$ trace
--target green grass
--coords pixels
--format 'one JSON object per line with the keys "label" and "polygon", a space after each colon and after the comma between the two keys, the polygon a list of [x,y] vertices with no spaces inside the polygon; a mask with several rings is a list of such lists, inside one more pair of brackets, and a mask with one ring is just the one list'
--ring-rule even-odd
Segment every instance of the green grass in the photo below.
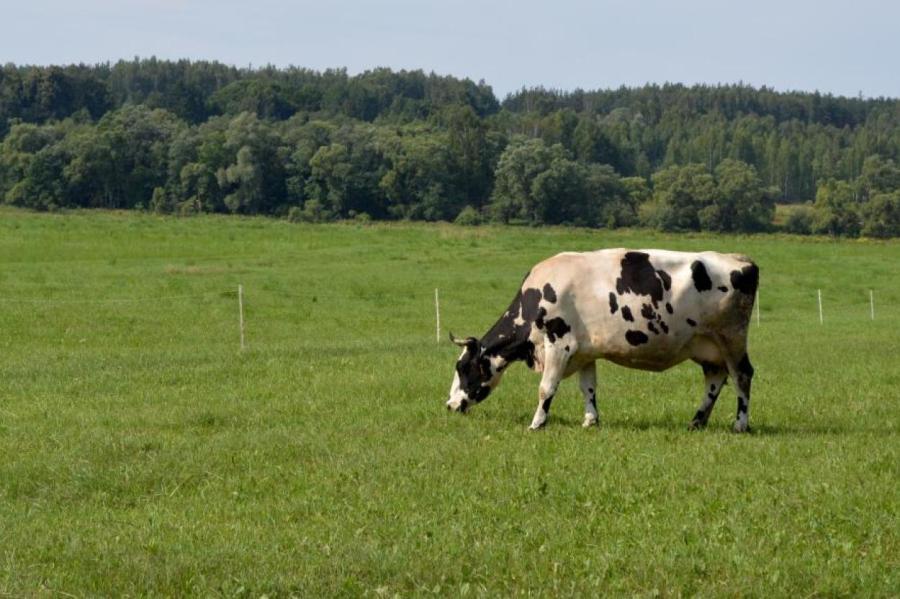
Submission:
{"label": "green grass", "polygon": [[[662,235],[650,232],[395,225],[296,225],[264,219],[207,217],[180,219],[121,213],[36,214],[0,209],[0,595],[153,596],[563,595],[896,596],[900,585],[898,417],[900,396],[900,243],[763,236]],[[434,287],[441,289],[443,327],[459,334],[482,334],[505,307],[531,264],[558,251],[619,246],[738,251],[752,255],[761,267],[761,326],[751,329],[751,354],[756,370],[749,436],[729,433],[736,400],[729,385],[705,432],[686,431],[703,391],[699,368],[688,363],[660,375],[599,364],[600,430],[581,430],[582,403],[574,380],[565,381],[545,431],[526,433],[536,402],[538,377],[521,366],[512,369],[493,396],[465,417],[444,410],[457,348],[434,340]],[[244,284],[248,350],[238,351],[236,285]],[[824,293],[825,325],[818,324],[816,288]],[[869,320],[868,289],[875,291],[876,321]]]}

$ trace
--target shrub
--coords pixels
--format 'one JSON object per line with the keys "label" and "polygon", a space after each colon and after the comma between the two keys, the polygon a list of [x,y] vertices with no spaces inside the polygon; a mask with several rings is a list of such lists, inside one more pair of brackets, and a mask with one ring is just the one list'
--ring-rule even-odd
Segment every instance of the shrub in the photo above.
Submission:
{"label": "shrub", "polygon": [[862,232],[863,236],[886,238],[900,236],[900,190],[892,193],[878,194],[863,206],[863,227]]}
{"label": "shrub", "polygon": [[481,214],[473,207],[467,204],[459,213],[454,222],[459,225],[472,226],[480,225],[482,222]]}
{"label": "shrub", "polygon": [[807,235],[811,233],[815,216],[815,211],[809,206],[797,206],[791,210],[784,224],[784,231],[790,233],[803,235]]}

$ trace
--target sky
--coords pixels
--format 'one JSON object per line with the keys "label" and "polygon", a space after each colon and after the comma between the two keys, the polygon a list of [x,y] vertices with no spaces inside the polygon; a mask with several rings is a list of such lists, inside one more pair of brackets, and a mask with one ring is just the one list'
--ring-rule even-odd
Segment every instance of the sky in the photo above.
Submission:
{"label": "sky", "polygon": [[564,90],[606,88],[668,82],[717,84],[740,82],[782,90],[818,91],[838,95],[900,97],[900,2],[893,0],[818,1],[760,0],[751,3],[725,0],[495,0],[317,0],[242,0],[2,0],[0,31],[0,62],[22,64],[96,63],[141,57],[205,59],[241,66],[292,65],[318,69],[346,67],[351,74],[382,66],[397,69],[416,69],[486,81],[500,98],[523,87],[540,86]]}

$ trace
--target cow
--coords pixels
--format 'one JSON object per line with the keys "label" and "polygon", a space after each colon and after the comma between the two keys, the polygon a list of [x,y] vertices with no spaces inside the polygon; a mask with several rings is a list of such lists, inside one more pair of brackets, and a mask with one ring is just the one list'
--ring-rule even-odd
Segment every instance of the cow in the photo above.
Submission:
{"label": "cow", "polygon": [[705,380],[702,402],[690,424],[691,429],[703,428],[729,375],[734,382],[738,400],[734,432],[749,432],[749,401],[754,370],[747,354],[747,337],[759,276],[758,266],[745,256],[706,251],[697,253],[650,249],[632,250],[619,248],[580,253],[564,252],[538,263],[527,275],[509,307],[481,339],[449,337],[463,349],[456,366],[446,408],[459,413],[484,400],[499,383],[505,370],[515,362],[525,362],[529,368],[541,373],[537,408],[529,428],[534,431],[544,426],[561,380],[577,372],[585,404],[584,428],[599,424],[596,400],[596,360],[601,359],[640,370],[663,371],[689,359],[701,366]]}

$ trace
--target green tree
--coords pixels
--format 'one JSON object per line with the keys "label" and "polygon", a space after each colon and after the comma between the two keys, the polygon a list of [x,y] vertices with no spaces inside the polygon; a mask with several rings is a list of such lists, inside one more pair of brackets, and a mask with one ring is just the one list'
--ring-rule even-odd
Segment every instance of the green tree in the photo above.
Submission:
{"label": "green tree", "polygon": [[845,181],[829,180],[818,187],[815,205],[816,214],[812,228],[814,233],[821,234],[828,234],[834,236],[842,235],[854,237],[858,235],[861,227],[857,201],[855,201],[853,187]]}
{"label": "green tree", "polygon": [[862,208],[862,215],[863,225],[861,233],[868,237],[879,237],[883,238],[894,237],[900,237],[900,190],[889,193],[880,193],[871,198]]}
{"label": "green tree", "polygon": [[546,169],[536,175],[531,184],[529,207],[530,223],[535,225],[544,224],[572,224],[586,226],[595,224],[597,219],[597,205],[590,201],[587,168],[580,163],[559,156],[552,159]]}
{"label": "green tree", "polygon": [[542,209],[533,195],[533,186],[535,178],[548,169],[553,160],[566,158],[565,152],[561,145],[547,146],[541,139],[529,139],[519,137],[512,140],[500,157],[495,174],[495,185],[490,204],[491,212],[496,219],[506,223],[512,220],[521,220],[531,223],[541,222]]}
{"label": "green tree", "polygon": [[865,201],[879,193],[889,193],[900,189],[900,169],[893,160],[883,158],[879,155],[871,155],[863,162],[861,174],[856,181],[860,201]]}
{"label": "green tree", "polygon": [[703,230],[732,232],[737,231],[749,232],[766,230],[770,225],[774,214],[774,196],[764,188],[754,168],[746,163],[731,159],[724,159],[715,169],[716,191],[712,204],[700,209],[698,216]]}
{"label": "green tree", "polygon": [[702,164],[690,164],[685,166],[672,166],[662,170],[653,175],[653,193],[652,200],[641,207],[640,217],[643,224],[668,231],[700,230],[700,212],[714,203],[716,196],[716,187],[714,179]]}

